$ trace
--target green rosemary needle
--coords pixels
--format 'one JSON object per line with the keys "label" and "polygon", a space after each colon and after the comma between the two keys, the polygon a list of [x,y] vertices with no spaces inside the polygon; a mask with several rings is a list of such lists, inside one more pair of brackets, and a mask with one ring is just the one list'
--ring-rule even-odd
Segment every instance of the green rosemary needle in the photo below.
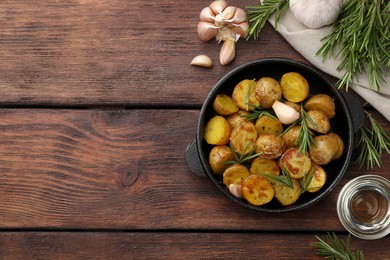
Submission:
{"label": "green rosemary needle", "polygon": [[284,169],[282,169],[282,174],[280,175],[276,175],[267,173],[267,172],[262,174],[263,176],[279,185],[285,185],[291,188],[295,188],[294,187],[291,175]]}
{"label": "green rosemary needle", "polygon": [[248,153],[247,153],[250,143],[247,144],[242,154],[240,155],[238,155],[238,154],[231,143],[230,144],[229,146],[234,158],[234,160],[229,160],[221,162],[221,164],[242,164],[246,162],[251,159],[258,157],[261,153],[255,153],[256,147],[255,145]]}
{"label": "green rosemary needle", "polygon": [[317,236],[315,236],[318,241],[312,244],[315,249],[317,255],[322,256],[328,259],[335,259],[356,260],[364,260],[365,258],[362,250],[357,250],[356,253],[351,252],[350,248],[350,233],[347,238],[346,241],[339,239],[335,233],[327,233],[327,241],[323,240]]}

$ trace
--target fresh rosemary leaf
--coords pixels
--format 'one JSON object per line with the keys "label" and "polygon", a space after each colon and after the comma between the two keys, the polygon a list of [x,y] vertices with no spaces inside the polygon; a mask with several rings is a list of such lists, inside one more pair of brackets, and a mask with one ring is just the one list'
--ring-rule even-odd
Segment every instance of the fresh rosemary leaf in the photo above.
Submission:
{"label": "fresh rosemary leaf", "polygon": [[277,118],[268,111],[258,107],[257,106],[253,112],[252,110],[249,114],[243,115],[241,116],[244,117],[248,120],[255,120],[261,117],[261,116],[265,115],[272,118],[276,119]]}
{"label": "fresh rosemary leaf", "polygon": [[250,24],[250,26],[248,30],[248,34],[247,39],[253,37],[254,39],[258,38],[259,34],[269,18],[275,13],[275,30],[277,30],[277,25],[280,18],[288,6],[288,0],[263,0],[262,3],[263,4],[252,6],[247,7],[248,20]]}
{"label": "fresh rosemary leaf", "polygon": [[335,233],[328,233],[326,237],[327,237],[327,241],[323,240],[317,236],[314,237],[319,241],[313,243],[312,245],[315,249],[317,255],[322,256],[329,259],[334,259],[357,260],[364,260],[365,258],[362,250],[357,250],[354,254],[350,249],[350,233],[347,238],[346,241],[339,239]]}
{"label": "fresh rosemary leaf", "polygon": [[249,111],[250,101],[249,103],[250,99],[250,93],[254,83],[255,83],[255,79],[254,78],[251,82],[251,83],[248,88],[248,90],[245,97],[246,110]]}
{"label": "fresh rosemary leaf", "polygon": [[235,160],[229,160],[221,162],[221,164],[240,164],[244,163],[249,160],[257,157],[262,154],[260,153],[255,153],[256,147],[255,145],[248,153],[247,153],[250,143],[248,143],[245,148],[242,154],[240,155],[239,156],[231,143],[230,145],[230,149],[232,152],[234,159]]}
{"label": "fresh rosemary leaf", "polygon": [[280,175],[276,175],[267,173],[267,172],[262,174],[263,176],[276,183],[280,185],[285,185],[291,188],[294,188],[292,178],[289,173],[285,170],[282,170],[282,174]]}

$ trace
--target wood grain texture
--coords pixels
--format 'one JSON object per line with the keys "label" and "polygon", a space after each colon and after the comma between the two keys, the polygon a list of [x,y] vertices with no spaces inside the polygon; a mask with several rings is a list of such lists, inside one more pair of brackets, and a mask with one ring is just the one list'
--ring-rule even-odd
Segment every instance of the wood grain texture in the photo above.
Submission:
{"label": "wood grain texture", "polygon": [[[189,171],[184,158],[186,147],[194,139],[199,110],[118,110],[2,109],[0,113],[0,229],[81,229],[174,230],[286,230],[315,231],[344,230],[338,220],[335,206],[338,194],[342,186],[351,178],[368,173],[375,173],[389,177],[389,173],[384,169],[366,170],[353,166],[347,172],[345,177],[332,193],[317,204],[305,210],[306,218],[302,218],[302,212],[294,212],[286,214],[266,214],[252,211],[235,204],[218,191],[208,179],[199,177]],[[390,167],[390,155],[386,154],[383,158],[386,170]],[[376,115],[388,132],[390,127],[383,117]]]}
{"label": "wood grain texture", "polygon": [[[12,232],[0,234],[1,259],[139,259],[325,259],[316,255],[312,243],[317,241],[314,235],[318,235],[322,239],[326,239],[324,234],[303,234],[299,235],[284,233],[228,233],[190,232],[186,233],[164,232],[136,232],[124,233],[92,232],[79,233],[57,232],[27,232],[19,233]],[[388,247],[390,236],[376,241],[361,240],[352,237],[350,243],[351,251],[363,250],[366,259],[375,259],[382,260],[389,259],[390,253]],[[346,235],[338,234],[341,239],[346,239]]]}
{"label": "wood grain texture", "polygon": [[[117,105],[124,106],[157,105],[200,105],[209,91],[224,74],[238,66],[252,60],[269,57],[285,57],[305,61],[269,24],[265,27],[261,38],[255,41],[239,40],[237,47],[237,56],[235,61],[227,66],[221,66],[218,61],[220,45],[215,41],[203,42],[199,40],[196,31],[199,11],[210,2],[206,1],[194,1],[190,3],[185,1],[157,0],[146,1],[140,0],[123,1],[119,0],[104,0],[100,1],[86,0],[48,1],[44,0],[22,1],[5,0],[0,2],[0,69],[0,105],[75,106]],[[197,54],[208,54],[216,64],[212,70],[190,66],[190,62]],[[233,3],[244,8],[255,3],[250,0],[244,0]]]}

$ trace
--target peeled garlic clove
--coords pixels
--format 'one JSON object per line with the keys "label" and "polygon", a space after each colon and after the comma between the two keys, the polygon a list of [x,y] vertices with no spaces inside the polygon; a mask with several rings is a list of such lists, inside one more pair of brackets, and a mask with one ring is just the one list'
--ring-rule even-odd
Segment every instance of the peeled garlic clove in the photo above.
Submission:
{"label": "peeled garlic clove", "polygon": [[191,65],[195,66],[206,67],[204,68],[209,68],[213,67],[213,63],[211,59],[208,56],[204,55],[199,55],[195,57],[194,57],[192,61],[191,60]]}
{"label": "peeled garlic clove", "polygon": [[220,51],[220,58],[219,56],[220,64],[222,65],[226,65],[232,62],[235,57],[235,41],[232,39],[227,39],[223,44]]}
{"label": "peeled garlic clove", "polygon": [[227,6],[227,2],[224,0],[217,0],[213,2],[209,5],[209,6],[214,13],[216,14],[220,14]]}
{"label": "peeled garlic clove", "polygon": [[230,29],[237,34],[242,38],[246,38],[249,27],[249,23],[247,22],[242,22],[244,23],[236,24],[232,24],[233,27]]}
{"label": "peeled garlic clove", "polygon": [[230,184],[229,187],[229,191],[235,196],[239,198],[243,198],[242,191],[242,186],[238,184]]}
{"label": "peeled garlic clove", "polygon": [[213,23],[205,22],[199,22],[197,28],[197,32],[200,39],[204,41],[208,41],[215,37],[217,35],[218,31],[218,27],[216,27]]}
{"label": "peeled garlic clove", "polygon": [[339,14],[342,4],[342,0],[289,0],[289,6],[293,15],[297,20],[305,25],[310,28],[316,29],[332,23],[336,20]]}
{"label": "peeled garlic clove", "polygon": [[299,119],[300,115],[300,113],[298,112],[293,108],[281,102],[276,100],[272,106],[273,109],[276,115],[282,124],[290,124]]}
{"label": "peeled garlic clove", "polygon": [[200,13],[200,21],[213,23],[215,19],[215,14],[213,12],[210,7],[206,7],[202,9]]}

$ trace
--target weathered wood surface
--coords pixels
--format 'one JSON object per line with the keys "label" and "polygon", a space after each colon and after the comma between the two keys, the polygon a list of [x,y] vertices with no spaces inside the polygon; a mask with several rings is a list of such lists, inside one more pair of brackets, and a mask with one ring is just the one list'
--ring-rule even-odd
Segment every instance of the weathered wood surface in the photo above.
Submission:
{"label": "weathered wood surface", "polygon": [[[11,232],[0,234],[0,259],[7,259],[119,259],[232,259],[325,259],[316,255],[312,243],[317,241],[313,234],[302,234],[298,236],[294,234],[264,233],[240,233],[230,232],[224,233],[198,232],[123,232],[119,233],[111,232],[86,232],[82,233],[68,232]],[[390,238],[375,241],[368,241],[351,238],[351,250],[355,251],[359,249],[363,250],[367,259],[388,259],[388,246]],[[325,239],[325,234],[317,234],[320,238]],[[346,235],[340,235],[341,239],[346,239]]]}

